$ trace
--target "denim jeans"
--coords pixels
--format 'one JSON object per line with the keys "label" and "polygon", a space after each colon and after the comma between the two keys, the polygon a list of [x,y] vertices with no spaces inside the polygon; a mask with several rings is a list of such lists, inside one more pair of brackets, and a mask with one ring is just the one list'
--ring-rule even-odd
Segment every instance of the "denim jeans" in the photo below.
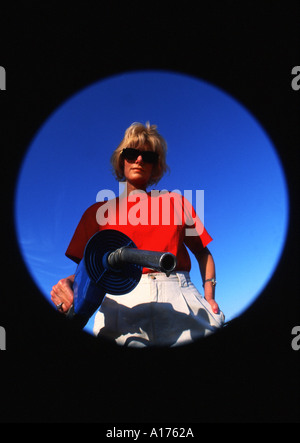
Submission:
{"label": "denim jeans", "polygon": [[174,346],[186,344],[212,333],[223,326],[225,318],[222,310],[217,314],[213,313],[210,305],[200,293],[191,281],[188,272],[174,272],[168,277],[163,273],[143,274],[139,283],[135,289],[125,295],[114,295],[106,294],[101,306],[95,317],[95,321],[93,330],[95,335],[110,338],[120,345],[136,347],[153,346]]}

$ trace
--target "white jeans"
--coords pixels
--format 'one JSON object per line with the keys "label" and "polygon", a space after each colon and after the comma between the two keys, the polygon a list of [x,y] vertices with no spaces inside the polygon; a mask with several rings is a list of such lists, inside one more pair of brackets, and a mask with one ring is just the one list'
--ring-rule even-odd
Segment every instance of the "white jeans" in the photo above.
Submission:
{"label": "white jeans", "polygon": [[213,332],[218,328],[222,327],[225,317],[221,311],[217,314],[213,313],[210,305],[192,283],[188,272],[174,272],[168,277],[163,273],[143,274],[140,282],[134,290],[124,295],[106,295],[99,310],[96,314],[93,331],[95,335],[104,336],[114,340],[120,345],[140,347],[149,346],[174,346],[188,343]]}

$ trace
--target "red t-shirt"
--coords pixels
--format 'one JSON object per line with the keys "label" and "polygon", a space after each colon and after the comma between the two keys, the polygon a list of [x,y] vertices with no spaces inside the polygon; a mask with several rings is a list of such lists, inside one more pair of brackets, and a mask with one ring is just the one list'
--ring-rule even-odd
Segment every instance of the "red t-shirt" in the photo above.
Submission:
{"label": "red t-shirt", "polygon": [[[85,246],[90,238],[97,232],[104,229],[116,229],[124,233],[134,242],[138,249],[172,253],[176,256],[177,262],[176,271],[191,271],[191,261],[186,246],[195,254],[199,253],[212,239],[205,229],[194,209],[187,199],[179,193],[153,191],[149,193],[141,192],[133,194],[127,198],[117,198],[107,201],[95,203],[85,211],[77,227],[66,252],[66,256],[78,263],[83,258]],[[151,272],[151,270],[144,268],[143,273]]]}

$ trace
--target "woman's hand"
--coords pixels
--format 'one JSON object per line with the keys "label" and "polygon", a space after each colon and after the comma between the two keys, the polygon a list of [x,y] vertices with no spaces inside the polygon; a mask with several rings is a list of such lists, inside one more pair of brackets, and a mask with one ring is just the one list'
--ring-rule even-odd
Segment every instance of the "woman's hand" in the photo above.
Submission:
{"label": "woman's hand", "polygon": [[60,280],[57,284],[52,287],[51,296],[52,301],[60,312],[65,313],[69,310],[73,303],[74,296],[73,289],[73,284],[75,276],[76,275],[72,275],[68,277]]}
{"label": "woman's hand", "polygon": [[210,305],[211,305],[212,311],[216,314],[220,313],[219,312],[219,307],[215,300],[213,299],[207,299],[205,296],[205,298]]}
{"label": "woman's hand", "polygon": [[199,252],[199,253],[195,255],[199,265],[201,276],[203,281],[204,293],[204,297],[211,307],[213,312],[218,315],[219,311],[219,307],[215,299],[215,285],[210,280],[215,277],[216,273],[215,272],[215,266],[213,258],[210,252],[207,247],[206,247]]}

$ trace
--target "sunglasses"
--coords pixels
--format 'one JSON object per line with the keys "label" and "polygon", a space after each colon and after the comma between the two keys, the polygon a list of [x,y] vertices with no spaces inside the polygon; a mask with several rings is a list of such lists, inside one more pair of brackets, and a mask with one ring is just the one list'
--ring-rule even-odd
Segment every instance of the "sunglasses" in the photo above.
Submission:
{"label": "sunglasses", "polygon": [[134,162],[140,155],[142,156],[142,160],[146,163],[154,164],[156,163],[158,159],[158,155],[156,152],[152,151],[142,151],[138,149],[132,148],[124,148],[121,153],[122,157],[128,161],[129,162]]}

